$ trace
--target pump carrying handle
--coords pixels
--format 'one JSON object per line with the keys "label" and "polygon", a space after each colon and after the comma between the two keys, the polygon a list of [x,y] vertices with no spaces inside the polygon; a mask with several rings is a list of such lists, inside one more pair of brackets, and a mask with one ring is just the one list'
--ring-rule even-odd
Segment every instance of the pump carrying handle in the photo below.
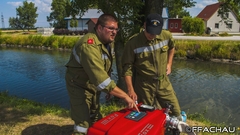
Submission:
{"label": "pump carrying handle", "polygon": [[127,108],[125,109],[130,110],[135,110],[140,113],[140,112],[153,111],[156,109],[155,107],[148,105],[140,103],[136,104],[135,103],[135,107],[131,109]]}

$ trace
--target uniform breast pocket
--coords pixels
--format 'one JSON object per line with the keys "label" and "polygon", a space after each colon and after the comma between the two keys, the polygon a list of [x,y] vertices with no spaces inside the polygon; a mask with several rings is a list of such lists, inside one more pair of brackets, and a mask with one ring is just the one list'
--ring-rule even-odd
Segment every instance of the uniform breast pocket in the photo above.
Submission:
{"label": "uniform breast pocket", "polygon": [[141,53],[137,54],[137,58],[135,60],[136,63],[134,63],[138,66],[139,66],[140,69],[141,67],[144,68],[147,66],[145,65],[150,65],[148,64],[153,63],[153,58],[151,53],[148,53],[144,52],[146,53]]}
{"label": "uniform breast pocket", "polygon": [[147,52],[144,52],[137,54],[138,59],[142,61],[147,60],[152,57],[152,53]]}

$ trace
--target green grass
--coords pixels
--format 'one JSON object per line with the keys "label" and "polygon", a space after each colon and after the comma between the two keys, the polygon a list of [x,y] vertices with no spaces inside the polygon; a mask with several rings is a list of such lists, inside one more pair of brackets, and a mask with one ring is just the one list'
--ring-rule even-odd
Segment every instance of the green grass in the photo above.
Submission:
{"label": "green grass", "polygon": [[26,99],[22,98],[19,98],[15,96],[9,96],[7,92],[0,92],[0,104],[3,106],[10,107],[14,107],[14,110],[18,110],[22,113],[26,115],[40,115],[51,114],[60,116],[65,117],[69,117],[69,111],[62,108],[56,105],[47,104],[43,104]]}
{"label": "green grass", "polygon": [[[49,135],[47,134],[56,135],[70,135],[72,132],[73,122],[70,118],[69,110],[67,110],[55,105],[45,104],[38,103],[24,98],[19,98],[15,96],[11,96],[6,92],[0,92],[0,131],[2,135],[17,135],[22,134]],[[225,124],[219,124],[213,123],[209,120],[204,117],[205,111],[203,112],[191,114],[188,114],[188,118],[187,123],[191,126],[199,126],[203,127],[208,126],[206,127],[212,126],[223,127]],[[112,98],[111,100],[101,105],[101,113],[105,116],[113,112],[125,108],[125,103],[116,98]],[[198,135],[212,135],[212,133],[198,133]],[[225,135],[223,132],[221,135]],[[218,133],[213,134],[217,135]]]}

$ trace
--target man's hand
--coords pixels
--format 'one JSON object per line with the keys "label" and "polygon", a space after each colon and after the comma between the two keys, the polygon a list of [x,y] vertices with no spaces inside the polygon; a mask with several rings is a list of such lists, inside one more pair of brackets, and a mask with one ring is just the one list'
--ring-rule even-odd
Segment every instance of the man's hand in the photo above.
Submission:
{"label": "man's hand", "polygon": [[129,103],[128,104],[128,108],[130,109],[135,108],[139,113],[139,110],[134,100],[133,100],[128,96],[124,98],[125,102]]}
{"label": "man's hand", "polygon": [[167,75],[171,74],[171,68],[170,64],[167,64],[167,68],[166,71],[167,69],[166,73]]}
{"label": "man's hand", "polygon": [[129,90],[128,89],[128,94],[130,98],[131,98],[135,101],[137,101],[137,96],[133,88]]}
{"label": "man's hand", "polygon": [[117,86],[109,93],[112,95],[118,97],[122,99],[128,104],[128,108],[131,109],[132,108],[136,108],[138,110],[137,106],[136,106],[135,102],[132,98],[128,97],[130,96],[126,94],[128,93],[126,93],[118,87]]}
{"label": "man's hand", "polygon": [[132,76],[125,76],[124,78],[127,86],[128,94],[134,101],[137,101],[137,96],[134,90],[132,83]]}

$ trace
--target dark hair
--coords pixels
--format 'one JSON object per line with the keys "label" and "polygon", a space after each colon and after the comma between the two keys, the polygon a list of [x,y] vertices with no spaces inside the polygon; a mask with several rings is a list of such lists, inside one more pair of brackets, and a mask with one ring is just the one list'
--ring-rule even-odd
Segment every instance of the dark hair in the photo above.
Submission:
{"label": "dark hair", "polygon": [[97,24],[96,22],[96,27],[99,25],[105,26],[105,25],[107,21],[111,21],[118,22],[116,17],[114,15],[110,14],[102,14],[98,19]]}

